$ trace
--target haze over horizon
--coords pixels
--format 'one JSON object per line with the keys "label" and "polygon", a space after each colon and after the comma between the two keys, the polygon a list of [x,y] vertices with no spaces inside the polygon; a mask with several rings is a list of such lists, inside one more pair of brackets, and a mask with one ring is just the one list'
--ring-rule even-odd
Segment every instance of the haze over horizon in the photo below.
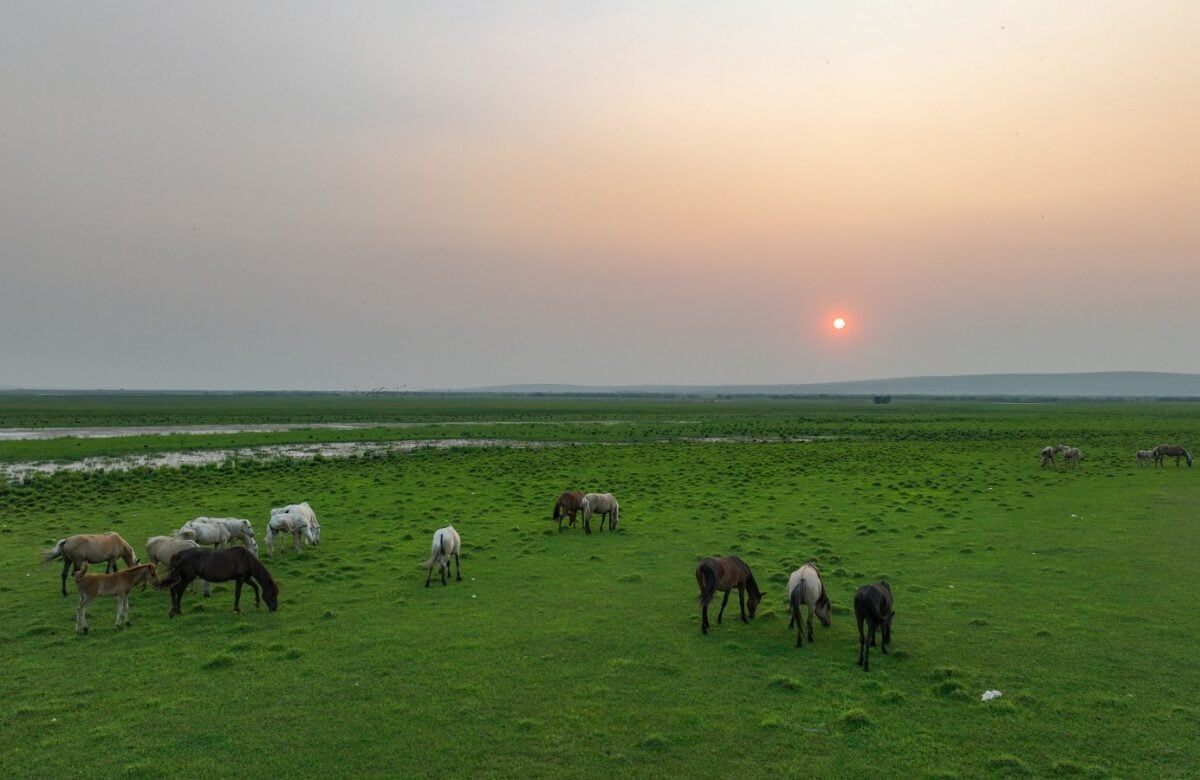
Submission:
{"label": "haze over horizon", "polygon": [[0,386],[189,389],[456,387],[544,383],[624,385],[800,384],[909,376],[1129,370],[1200,373],[1200,49],[1194,45],[1200,5],[1179,2],[929,3],[820,6],[765,1],[724,8],[672,2],[521,3],[167,4],[117,2],[0,5],[0,103],[6,119],[0,154]]}

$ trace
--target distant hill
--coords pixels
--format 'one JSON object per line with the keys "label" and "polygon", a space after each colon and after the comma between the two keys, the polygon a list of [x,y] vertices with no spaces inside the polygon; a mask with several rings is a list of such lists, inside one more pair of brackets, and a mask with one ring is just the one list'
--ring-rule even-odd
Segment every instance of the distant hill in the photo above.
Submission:
{"label": "distant hill", "polygon": [[754,385],[645,385],[613,386],[542,384],[489,386],[457,391],[467,393],[524,394],[659,394],[712,396],[719,395],[886,395],[972,397],[1072,397],[1163,398],[1200,397],[1200,374],[1149,372],[1091,372],[1087,373],[1024,374],[992,374],[912,377],[804,384]]}

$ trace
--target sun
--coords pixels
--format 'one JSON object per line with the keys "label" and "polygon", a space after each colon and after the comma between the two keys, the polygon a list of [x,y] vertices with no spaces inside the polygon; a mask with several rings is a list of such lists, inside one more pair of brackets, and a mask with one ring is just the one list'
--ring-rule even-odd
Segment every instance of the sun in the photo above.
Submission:
{"label": "sun", "polygon": [[843,330],[847,324],[844,318],[839,317],[833,320],[833,327],[837,330]]}

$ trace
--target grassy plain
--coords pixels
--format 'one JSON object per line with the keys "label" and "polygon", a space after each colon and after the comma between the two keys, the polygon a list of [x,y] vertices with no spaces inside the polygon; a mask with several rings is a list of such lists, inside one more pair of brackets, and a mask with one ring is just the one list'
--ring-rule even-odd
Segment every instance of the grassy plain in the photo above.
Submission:
{"label": "grassy plain", "polygon": [[[1200,405],[1181,403],[1062,403],[1039,405],[899,401],[880,408],[863,402],[538,399],[431,400],[342,413],[385,422],[455,422],[432,428],[246,434],[250,441],[450,436],[580,442],[550,449],[458,448],[373,457],[45,478],[0,489],[0,769],[5,775],[60,776],[93,766],[128,775],[657,776],[974,776],[993,774],[1192,777],[1200,761],[1195,575],[1200,557],[1200,469],[1138,469],[1132,451],[1166,440],[1200,443]],[[167,620],[167,595],[148,591],[132,598],[132,628],[118,633],[111,602],[91,607],[91,636],[72,635],[75,598],[57,595],[58,566],[38,566],[36,552],[69,533],[116,529],[137,546],[197,515],[250,517],[261,530],[270,506],[308,499],[322,517],[323,546],[266,561],[282,584],[280,611],[231,612],[232,588],[218,585],[212,599],[186,597],[183,617]],[[699,556],[742,555],[768,592],[757,621],[728,621],[701,637],[693,568]],[[799,651],[787,627],[783,589],[788,573],[809,557],[821,563],[835,608],[833,625]],[[856,586],[884,575],[897,599],[892,655],[873,654],[870,674],[858,670],[851,597]],[[616,535],[553,531],[548,514],[556,493],[570,487],[613,491],[622,501],[622,527]],[[421,588],[431,531],[449,521],[462,533],[464,582]],[[130,406],[114,424],[247,422],[233,400],[227,409]],[[73,440],[0,444],[0,458],[46,457],[77,458]],[[1037,449],[1060,441],[1082,446],[1086,457],[1079,469],[1038,469]],[[30,400],[0,426],[65,423]],[[319,398],[320,420],[305,400],[292,417],[334,422],[339,406]],[[257,410],[258,421],[288,421],[287,399]],[[176,437],[140,437],[137,449],[177,448]],[[228,446],[223,436],[187,438],[196,446]],[[985,704],[979,694],[994,687],[1005,695]],[[134,440],[98,440],[118,449]]]}

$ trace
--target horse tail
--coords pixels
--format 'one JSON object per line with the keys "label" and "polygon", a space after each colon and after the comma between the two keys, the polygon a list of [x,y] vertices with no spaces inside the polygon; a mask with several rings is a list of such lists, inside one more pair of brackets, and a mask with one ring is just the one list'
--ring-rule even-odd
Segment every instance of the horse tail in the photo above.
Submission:
{"label": "horse tail", "polygon": [[562,516],[563,512],[563,508],[562,504],[561,499],[555,501],[555,503],[552,515],[552,520],[559,520]]}
{"label": "horse tail", "polygon": [[702,603],[707,603],[711,601],[717,589],[718,580],[718,576],[715,565],[711,559],[705,559],[698,568],[697,573],[697,578],[700,582],[701,590],[699,601]]}
{"label": "horse tail", "polygon": [[429,569],[433,567],[440,551],[442,542],[443,534],[439,532],[435,536],[434,545],[431,549],[431,554],[428,560],[422,564],[421,564],[423,568]]}
{"label": "horse tail", "polygon": [[789,595],[790,611],[790,616],[798,625],[801,619],[800,614],[800,608],[803,602],[803,595],[805,584],[803,577],[798,584]]}
{"label": "horse tail", "polygon": [[65,538],[57,541],[57,543],[50,549],[44,552],[42,556],[42,563],[45,564],[57,558],[62,557],[63,553],[63,548],[67,540]]}

